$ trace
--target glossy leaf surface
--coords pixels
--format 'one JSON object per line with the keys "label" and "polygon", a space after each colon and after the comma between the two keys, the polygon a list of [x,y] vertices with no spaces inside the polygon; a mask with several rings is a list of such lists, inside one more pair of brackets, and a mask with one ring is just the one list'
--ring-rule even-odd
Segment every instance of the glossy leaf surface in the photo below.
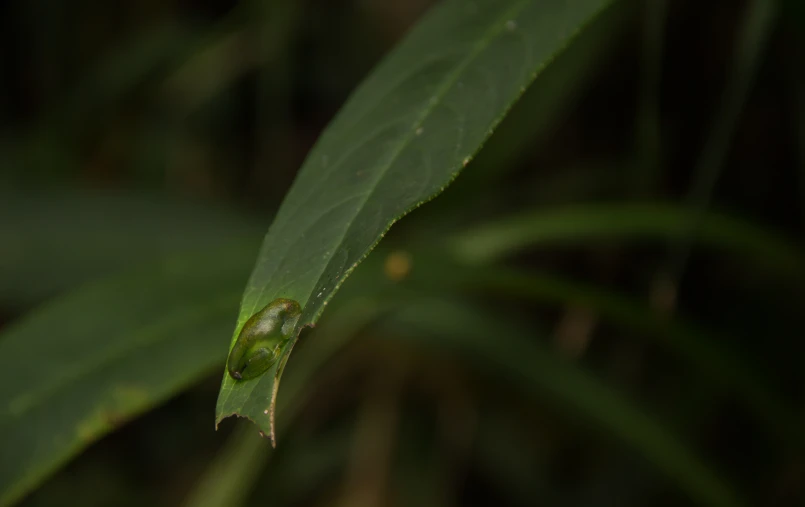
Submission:
{"label": "glossy leaf surface", "polygon": [[[296,331],[314,324],[341,283],[399,218],[442,191],[472,158],[515,101],[571,40],[611,2],[604,0],[485,0],[472,2],[452,1],[442,2],[425,17],[359,87],[312,149],[269,230],[243,297],[233,340],[245,322],[259,309],[278,297],[298,300],[303,310]],[[217,421],[234,414],[250,417],[267,434],[273,434],[272,416],[281,374],[296,337],[286,345],[281,359],[260,378],[241,382],[224,375],[217,408]]]}

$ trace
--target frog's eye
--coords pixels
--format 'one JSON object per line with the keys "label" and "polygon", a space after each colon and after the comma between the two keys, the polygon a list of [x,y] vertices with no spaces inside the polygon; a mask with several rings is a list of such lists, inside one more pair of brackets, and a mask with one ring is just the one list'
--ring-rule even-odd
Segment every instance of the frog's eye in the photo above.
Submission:
{"label": "frog's eye", "polygon": [[228,358],[228,372],[235,380],[249,379],[258,377],[273,365],[281,355],[282,348],[290,338],[301,312],[299,303],[289,299],[280,298],[273,301],[254,315],[246,322],[241,330]]}

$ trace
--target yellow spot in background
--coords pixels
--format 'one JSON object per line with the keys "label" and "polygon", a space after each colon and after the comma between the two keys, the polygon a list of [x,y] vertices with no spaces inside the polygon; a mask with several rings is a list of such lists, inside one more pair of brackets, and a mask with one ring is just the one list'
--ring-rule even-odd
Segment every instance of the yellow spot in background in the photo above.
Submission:
{"label": "yellow spot in background", "polygon": [[411,270],[412,266],[412,262],[411,255],[404,251],[395,251],[387,255],[384,266],[384,272],[387,278],[393,281],[398,282],[407,277]]}

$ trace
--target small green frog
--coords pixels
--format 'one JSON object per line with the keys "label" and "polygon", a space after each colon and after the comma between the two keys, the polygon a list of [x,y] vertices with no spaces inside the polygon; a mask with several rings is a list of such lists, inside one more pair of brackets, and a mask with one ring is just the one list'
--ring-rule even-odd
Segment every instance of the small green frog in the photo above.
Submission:
{"label": "small green frog", "polygon": [[280,298],[274,300],[250,318],[244,325],[229,355],[227,363],[230,376],[237,380],[251,379],[260,376],[276,362],[280,355],[282,348],[290,338],[301,312],[300,303],[289,299]]}

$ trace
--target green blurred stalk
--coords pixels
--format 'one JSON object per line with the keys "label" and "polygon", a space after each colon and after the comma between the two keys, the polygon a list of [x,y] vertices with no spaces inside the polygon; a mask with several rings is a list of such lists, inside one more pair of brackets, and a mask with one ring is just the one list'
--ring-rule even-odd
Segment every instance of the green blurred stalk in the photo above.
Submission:
{"label": "green blurred stalk", "polygon": [[644,456],[700,505],[733,507],[745,505],[740,495],[669,430],[599,380],[589,376],[575,364],[561,359],[540,347],[531,330],[506,313],[435,299],[423,298],[394,312],[389,322],[390,328],[406,337],[434,347],[445,348],[474,361],[478,368],[496,378],[506,379],[511,386],[537,398],[547,398],[570,416],[577,415],[594,424],[597,432],[609,432]]}
{"label": "green blurred stalk", "polygon": [[710,206],[714,189],[722,170],[739,117],[750,91],[776,20],[777,0],[754,0],[746,10],[734,55],[734,66],[727,86],[702,153],[693,172],[693,181],[686,203],[693,213],[687,226],[688,232],[672,246],[670,252],[669,269],[671,280],[675,282],[680,278],[690,255],[693,239],[703,225],[705,212]]}
{"label": "green blurred stalk", "polygon": [[[800,250],[764,228],[727,216],[711,213],[700,215],[693,210],[670,204],[599,204],[520,213],[470,228],[453,236],[446,240],[448,250],[463,262],[474,265],[488,264],[539,245],[574,244],[588,243],[593,240],[615,241],[620,240],[638,241],[689,238],[694,241],[748,257],[768,270],[784,277],[793,277],[799,281],[805,280],[805,257]],[[693,233],[689,225],[697,219],[699,226]]]}
{"label": "green blurred stalk", "polygon": [[644,303],[613,290],[575,281],[556,275],[531,272],[494,265],[482,265],[463,263],[430,247],[409,251],[412,269],[405,280],[397,283],[381,279],[382,264],[391,254],[382,250],[366,260],[365,265],[352,276],[352,281],[343,287],[341,297],[348,298],[357,293],[367,297],[387,298],[394,294],[420,297],[424,294],[451,294],[468,290],[496,298],[507,297],[552,304],[578,306],[591,310],[604,319],[630,331],[645,341],[654,339],[692,367],[700,379],[725,391],[735,394],[774,438],[782,439],[786,444],[805,448],[805,439],[799,430],[797,419],[791,408],[769,384],[770,376],[756,370],[752,364],[744,360],[728,347],[729,338],[712,334],[678,317],[668,318]]}
{"label": "green blurred stalk", "polygon": [[184,507],[235,507],[244,504],[269,456],[270,442],[257,437],[254,427],[249,423],[244,422],[239,425],[228,439],[223,448],[198,481],[194,489],[183,503]]}
{"label": "green blurred stalk", "polygon": [[637,131],[636,140],[638,155],[634,174],[632,178],[635,195],[645,198],[656,194],[662,171],[662,144],[660,110],[660,88],[665,25],[669,4],[668,0],[647,0],[643,2],[644,8],[642,67],[642,85],[640,107],[637,120]]}
{"label": "green blurred stalk", "polygon": [[687,323],[679,318],[667,319],[649,307],[609,289],[604,289],[555,276],[496,267],[485,269],[470,279],[469,284],[477,290],[489,290],[509,296],[519,296],[527,299],[553,303],[579,305],[594,311],[605,319],[645,337],[657,338],[677,355],[696,367],[706,378],[741,397],[757,419],[765,425],[770,436],[780,439],[787,444],[805,448],[805,437],[800,430],[795,414],[786,404],[768,385],[764,376],[755,371],[748,363],[736,357],[733,352],[719,344],[728,343],[728,339],[718,339]]}

